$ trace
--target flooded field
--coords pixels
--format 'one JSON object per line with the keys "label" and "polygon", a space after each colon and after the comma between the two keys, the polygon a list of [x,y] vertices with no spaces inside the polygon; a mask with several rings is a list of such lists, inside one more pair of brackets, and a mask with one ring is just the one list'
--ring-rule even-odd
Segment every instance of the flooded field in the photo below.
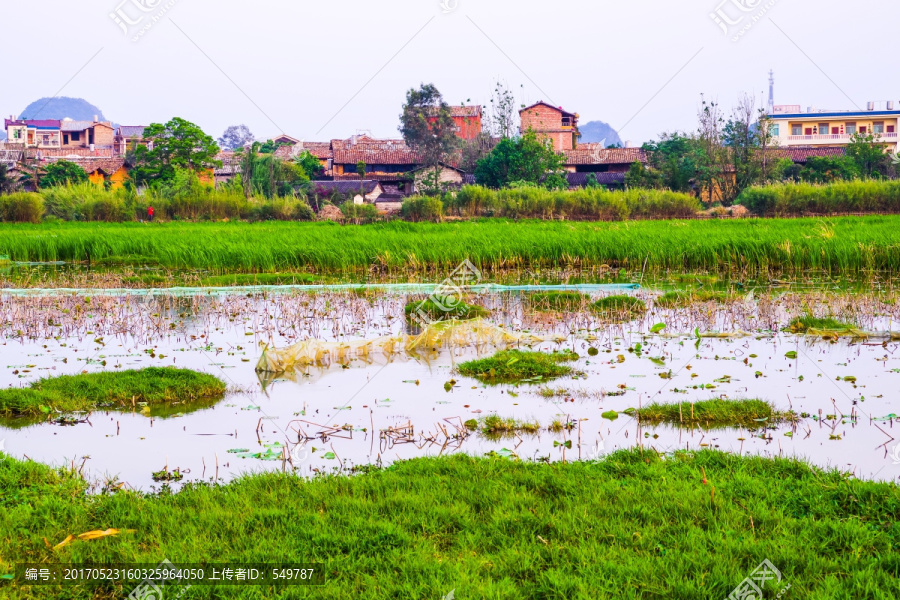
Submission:
{"label": "flooded field", "polygon": [[[562,378],[491,386],[459,374],[457,364],[500,349],[489,335],[467,344],[409,346],[421,330],[404,319],[404,306],[412,299],[422,299],[429,289],[390,285],[369,289],[236,289],[194,291],[158,290],[3,291],[0,298],[0,385],[22,387],[42,377],[172,365],[216,375],[229,385],[224,398],[151,410],[136,402],[130,410],[59,414],[48,409],[41,419],[0,420],[0,438],[8,455],[78,469],[100,490],[109,485],[145,490],[197,480],[228,481],[250,471],[285,470],[305,475],[389,464],[400,459],[460,452],[546,461],[592,459],[621,448],[639,447],[661,453],[682,449],[716,448],[734,453],[801,457],[815,464],[847,470],[860,478],[895,481],[900,477],[900,453],[896,448],[900,363],[895,322],[900,312],[892,293],[743,288],[721,300],[695,301],[681,308],[658,304],[662,289],[571,285],[595,299],[624,292],[646,301],[647,312],[621,323],[587,310],[539,311],[530,298],[535,288],[485,286],[467,300],[489,310],[481,325],[504,336],[504,346],[577,352],[573,373]],[[761,399],[795,415],[790,421],[760,420],[750,426],[714,427],[683,415],[681,423],[654,425],[639,422],[635,412],[652,403],[695,403],[713,399]],[[279,374],[256,372],[264,349],[279,350],[305,340],[348,345],[387,339],[401,340],[389,353],[377,342],[367,353],[321,355],[317,363]],[[842,335],[799,334],[784,330],[793,318],[807,314],[836,317],[854,324],[854,332]]]}

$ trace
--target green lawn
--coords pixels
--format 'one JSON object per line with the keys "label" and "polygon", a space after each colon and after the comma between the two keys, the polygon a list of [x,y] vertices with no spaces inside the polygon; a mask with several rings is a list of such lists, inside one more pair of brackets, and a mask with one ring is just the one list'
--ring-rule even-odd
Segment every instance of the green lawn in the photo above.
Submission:
{"label": "green lawn", "polygon": [[[900,598],[900,492],[895,485],[867,482],[784,459],[743,458],[718,452],[681,453],[661,459],[651,450],[619,452],[600,462],[541,464],[457,456],[413,460],[363,475],[306,480],[278,474],[248,476],[227,486],[189,488],[176,494],[142,495],[128,492],[86,497],[83,482],[40,465],[7,458],[0,463],[0,575],[18,562],[81,562],[156,563],[167,558],[176,564],[201,562],[319,562],[328,574],[323,587],[273,589],[192,587],[184,598],[295,598],[440,599],[455,589],[455,598],[566,599],[626,598],[723,599],[766,558],[782,571],[788,598]],[[0,589],[3,598],[123,598],[132,589],[40,588],[36,591],[6,583]],[[57,551],[48,548],[71,535],[110,527],[135,531],[92,541],[76,541]],[[781,586],[770,586],[765,597],[770,599]]]}

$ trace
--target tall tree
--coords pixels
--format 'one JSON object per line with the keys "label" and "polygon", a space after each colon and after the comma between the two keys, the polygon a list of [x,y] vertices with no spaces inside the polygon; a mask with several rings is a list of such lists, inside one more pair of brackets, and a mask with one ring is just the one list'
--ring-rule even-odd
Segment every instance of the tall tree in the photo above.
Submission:
{"label": "tall tree", "polygon": [[494,188],[508,187],[511,183],[520,182],[538,184],[545,180],[555,186],[560,184],[560,177],[564,158],[555,152],[548,141],[540,140],[533,131],[528,131],[522,137],[502,139],[486,157],[478,161],[475,171],[476,180],[483,185]]}
{"label": "tall tree", "polygon": [[245,124],[229,126],[218,140],[219,147],[225,150],[232,150],[244,147],[245,145],[254,141],[254,136]]}
{"label": "tall tree", "polygon": [[503,139],[515,136],[518,129],[518,113],[514,94],[505,83],[497,80],[490,102],[491,110],[489,128],[492,135]]}
{"label": "tall tree", "polygon": [[846,150],[848,157],[853,160],[862,176],[869,178],[880,178],[890,176],[891,172],[891,156],[886,151],[886,145],[880,142],[880,135],[871,133],[865,134],[857,132],[852,135]]}
{"label": "tall tree", "polygon": [[425,166],[432,168],[436,177],[440,170],[440,163],[445,162],[454,154],[460,143],[449,106],[444,100],[441,94],[433,84],[422,84],[418,90],[412,89],[408,90],[401,117],[401,124],[399,129],[406,143],[422,155]]}
{"label": "tall tree", "polygon": [[215,140],[204,132],[200,127],[184,119],[176,117],[165,124],[152,124],[145,129],[144,136],[147,145],[134,148],[133,159],[136,164],[133,175],[136,182],[154,184],[171,181],[174,177],[176,169],[186,169],[194,171],[221,166],[221,162],[214,159],[219,150]]}

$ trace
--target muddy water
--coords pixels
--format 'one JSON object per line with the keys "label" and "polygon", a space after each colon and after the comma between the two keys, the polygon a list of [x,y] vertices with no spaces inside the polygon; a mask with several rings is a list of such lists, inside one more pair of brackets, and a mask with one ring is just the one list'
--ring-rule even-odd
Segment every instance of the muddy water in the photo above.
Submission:
{"label": "muddy water", "polygon": [[[577,375],[542,384],[487,386],[454,372],[455,364],[493,349],[460,348],[388,360],[379,355],[262,380],[254,371],[262,342],[280,348],[304,339],[342,340],[365,339],[403,332],[406,294],[288,293],[284,294],[234,293],[174,297],[57,295],[0,297],[0,385],[20,387],[44,376],[168,365],[214,373],[229,384],[229,392],[221,401],[158,411],[97,412],[41,422],[5,421],[0,424],[0,439],[11,456],[78,468],[100,488],[110,479],[144,491],[160,486],[150,475],[165,468],[185,473],[181,483],[193,480],[228,480],[247,472],[284,469],[307,475],[422,456],[461,452],[554,461],[596,458],[616,449],[639,446],[660,452],[710,447],[737,453],[802,457],[817,465],[838,467],[864,479],[897,480],[900,475],[898,404],[900,361],[897,344],[878,337],[830,342],[780,331],[790,318],[808,309],[837,313],[873,333],[888,331],[898,316],[896,305],[870,296],[750,296],[724,306],[707,305],[671,310],[653,308],[654,291],[636,291],[652,308],[643,318],[624,324],[599,323],[586,312],[543,314],[531,311],[518,293],[483,293],[474,300],[492,309],[491,321],[512,330],[565,341],[545,341],[538,349],[570,348],[578,352]],[[655,402],[690,402],[716,398],[760,398],[808,416],[796,423],[752,430],[642,426],[622,411]],[[462,422],[493,414],[541,424],[540,433],[495,438],[467,431]],[[667,324],[662,333],[649,333],[657,323]],[[609,410],[620,413],[613,421],[601,415]],[[547,430],[556,421],[563,429]]]}

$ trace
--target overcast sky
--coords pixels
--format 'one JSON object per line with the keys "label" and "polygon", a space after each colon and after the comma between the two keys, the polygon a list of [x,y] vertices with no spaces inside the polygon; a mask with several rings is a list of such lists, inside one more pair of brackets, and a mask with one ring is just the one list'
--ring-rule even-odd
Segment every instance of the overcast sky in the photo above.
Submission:
{"label": "overcast sky", "polygon": [[[620,131],[621,138],[639,143],[656,137],[662,131],[694,129],[701,92],[729,108],[743,91],[760,98],[766,94],[768,69],[776,71],[776,103],[839,109],[864,108],[867,101],[900,100],[893,27],[900,19],[900,3],[868,0],[627,0],[442,0],[295,0],[2,0],[4,48],[15,51],[0,92],[0,113],[19,114],[32,100],[53,95],[82,97],[100,107],[108,118],[122,124],[144,125],[178,116],[191,120],[217,138],[228,125],[245,123],[259,139],[283,132],[308,141],[345,137],[364,129],[379,137],[397,137],[398,118],[406,90],[423,82],[435,83],[449,102],[488,103],[494,82],[500,78],[516,89],[520,102],[544,100],[581,115],[581,123],[602,119]],[[710,15],[717,12],[722,28]]]}

